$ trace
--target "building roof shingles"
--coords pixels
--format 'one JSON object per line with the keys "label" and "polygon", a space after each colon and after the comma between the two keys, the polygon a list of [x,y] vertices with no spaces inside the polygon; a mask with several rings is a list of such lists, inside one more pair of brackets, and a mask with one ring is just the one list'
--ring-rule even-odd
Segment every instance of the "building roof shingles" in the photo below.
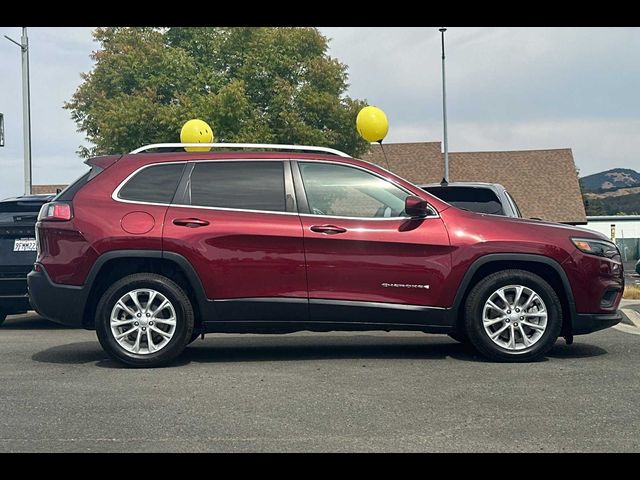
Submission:
{"label": "building roof shingles", "polygon": [[53,194],[57,193],[57,190],[63,190],[68,185],[56,184],[52,184],[48,185],[32,185],[32,194],[46,194],[48,193]]}
{"label": "building roof shingles", "polygon": [[[553,149],[547,150],[502,151],[492,152],[449,152],[449,181],[470,181],[496,183],[502,184],[512,195],[526,218],[535,217],[551,221],[576,224],[586,224],[586,216],[579,185],[578,177],[571,149]],[[388,159],[388,166],[379,145],[372,145],[370,151],[364,155],[363,159],[377,164],[416,184],[441,182],[444,171],[444,161],[440,142],[417,143],[385,144],[384,149]]]}

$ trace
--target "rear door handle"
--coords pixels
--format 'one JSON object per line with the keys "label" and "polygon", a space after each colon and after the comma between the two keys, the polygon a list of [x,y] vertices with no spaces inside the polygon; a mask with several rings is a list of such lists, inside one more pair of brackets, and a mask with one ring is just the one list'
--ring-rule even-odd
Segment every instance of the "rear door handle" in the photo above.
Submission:
{"label": "rear door handle", "polygon": [[347,232],[348,231],[344,228],[332,225],[315,225],[310,227],[310,230],[314,232],[327,234],[331,235],[334,234],[338,234]]}
{"label": "rear door handle", "polygon": [[173,220],[173,224],[179,226],[185,226],[191,228],[195,228],[209,225],[210,223],[209,221],[203,220],[196,218],[179,218]]}

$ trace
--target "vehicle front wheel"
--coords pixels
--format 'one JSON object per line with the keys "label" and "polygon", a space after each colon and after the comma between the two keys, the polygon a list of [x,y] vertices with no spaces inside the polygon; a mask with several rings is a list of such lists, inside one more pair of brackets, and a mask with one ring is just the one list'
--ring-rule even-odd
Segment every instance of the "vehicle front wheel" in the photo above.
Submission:
{"label": "vehicle front wheel", "polygon": [[0,327],[3,324],[6,318],[7,314],[2,311],[0,311]]}
{"label": "vehicle front wheel", "polygon": [[128,365],[140,367],[153,367],[165,365],[182,353],[192,336],[194,325],[194,315],[193,308],[187,296],[180,286],[166,277],[150,273],[141,273],[127,276],[116,282],[103,294],[97,306],[95,323],[97,335],[100,343],[106,352],[115,359]]}
{"label": "vehicle front wheel", "polygon": [[470,344],[469,339],[465,332],[461,331],[455,331],[457,332],[452,332],[448,334],[449,337],[458,342],[461,343],[466,344]]}
{"label": "vehicle front wheel", "polygon": [[556,292],[542,277],[527,271],[514,269],[502,271],[489,275],[474,286],[467,299],[465,307],[465,326],[470,341],[477,350],[492,360],[511,362],[526,362],[539,360],[551,349],[560,334],[562,323],[562,308]]}

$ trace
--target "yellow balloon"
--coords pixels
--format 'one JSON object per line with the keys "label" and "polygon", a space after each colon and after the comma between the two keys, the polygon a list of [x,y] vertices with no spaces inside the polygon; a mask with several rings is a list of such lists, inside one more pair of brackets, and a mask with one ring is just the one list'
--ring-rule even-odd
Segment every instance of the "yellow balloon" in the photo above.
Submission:
{"label": "yellow balloon", "polygon": [[[193,119],[186,122],[181,129],[180,136],[181,143],[213,143],[214,136],[212,128],[205,122],[199,119]],[[194,152],[199,151],[209,151],[212,147],[184,147],[186,151]]]}
{"label": "yellow balloon", "polygon": [[370,142],[381,142],[387,135],[389,127],[388,120],[384,111],[374,106],[366,106],[358,114],[356,121],[357,132],[366,140]]}

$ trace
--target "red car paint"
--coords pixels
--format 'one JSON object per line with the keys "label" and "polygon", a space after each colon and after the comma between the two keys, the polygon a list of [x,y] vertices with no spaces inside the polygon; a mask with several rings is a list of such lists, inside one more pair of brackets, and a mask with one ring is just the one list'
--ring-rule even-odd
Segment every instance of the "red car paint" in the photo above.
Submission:
{"label": "red car paint", "polygon": [[[615,312],[622,296],[623,276],[619,259],[608,259],[582,253],[570,242],[572,237],[604,239],[600,234],[574,227],[538,221],[472,213],[454,208],[384,169],[360,160],[317,154],[262,152],[216,153],[173,153],[129,155],[92,160],[105,170],[79,190],[73,200],[73,218],[67,222],[38,222],[37,227],[40,249],[37,261],[54,284],[85,286],[90,271],[102,254],[122,250],[174,252],[185,258],[195,270],[209,300],[260,298],[318,299],[451,308],[462,290],[465,274],[478,259],[490,254],[530,254],[544,257],[560,264],[567,277],[577,313],[600,314]],[[317,160],[355,166],[373,172],[428,202],[438,214],[424,219],[394,218],[335,218],[304,214],[243,211],[208,208],[155,205],[114,200],[113,191],[129,176],[143,166],[164,162],[231,160]],[[602,295],[609,288],[619,289],[609,307],[600,306]],[[393,288],[395,284],[419,285],[424,288]],[[187,225],[189,219],[196,219],[201,225]],[[335,228],[340,234],[325,233]]]}

